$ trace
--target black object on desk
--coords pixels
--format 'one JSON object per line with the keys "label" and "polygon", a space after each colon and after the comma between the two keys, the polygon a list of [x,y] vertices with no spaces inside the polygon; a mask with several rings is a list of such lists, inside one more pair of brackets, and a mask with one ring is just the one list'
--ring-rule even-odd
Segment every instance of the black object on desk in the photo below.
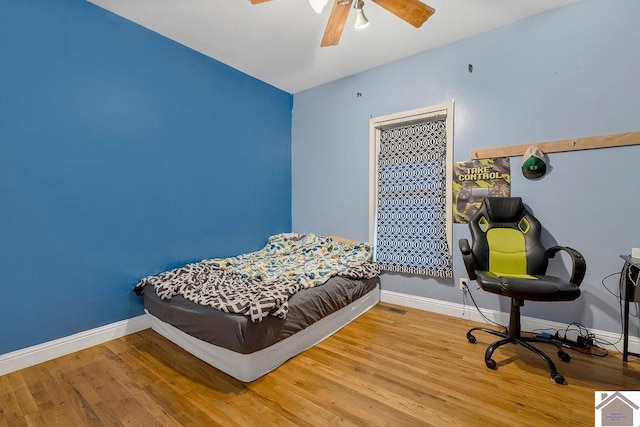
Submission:
{"label": "black object on desk", "polygon": [[623,338],[623,361],[627,363],[629,355],[640,357],[640,354],[628,351],[629,332],[629,306],[630,302],[640,302],[640,289],[638,291],[640,271],[640,259],[632,257],[628,255],[619,255],[625,262],[621,274],[621,287],[622,297],[624,301]]}

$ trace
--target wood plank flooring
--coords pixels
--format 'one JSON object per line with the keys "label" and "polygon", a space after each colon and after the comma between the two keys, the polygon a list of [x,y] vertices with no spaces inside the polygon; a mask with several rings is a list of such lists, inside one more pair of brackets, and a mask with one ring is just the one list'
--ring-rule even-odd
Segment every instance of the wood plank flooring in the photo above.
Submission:
{"label": "wood plank flooring", "polygon": [[[557,385],[550,379],[544,363],[537,357],[519,346],[503,346],[493,355],[500,367],[495,372],[486,368],[483,359],[485,348],[495,337],[479,332],[475,346],[466,341],[466,329],[477,324],[461,319],[410,309],[404,314],[393,311],[394,306],[382,303],[322,343],[287,362],[273,372],[250,384],[239,382],[185,352],[150,329],[51,361],[0,377],[0,426],[266,426],[480,426],[594,426],[595,390],[640,390],[640,359],[633,358],[625,365],[617,353],[602,359],[570,351],[571,363],[556,362],[569,384]],[[542,349],[555,356],[554,348],[543,344]]]}

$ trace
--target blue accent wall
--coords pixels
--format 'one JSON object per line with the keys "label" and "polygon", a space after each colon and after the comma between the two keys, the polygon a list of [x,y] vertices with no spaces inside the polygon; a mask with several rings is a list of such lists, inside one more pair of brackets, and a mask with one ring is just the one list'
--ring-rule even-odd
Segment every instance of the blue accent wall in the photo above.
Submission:
{"label": "blue accent wall", "polygon": [[[455,101],[454,161],[467,161],[474,149],[515,145],[640,130],[639,110],[640,94],[640,26],[636,23],[640,12],[639,0],[586,0],[381,67],[295,94],[292,134],[293,172],[293,231],[337,234],[356,239],[368,239],[369,143],[369,118]],[[580,300],[563,303],[525,303],[523,315],[565,323],[575,321],[600,330],[620,332],[619,302],[603,285],[616,292],[618,276],[606,277],[620,271],[623,263],[619,256],[640,245],[640,228],[638,224],[640,177],[639,169],[640,145],[626,147],[549,154],[550,171],[544,178],[534,181],[525,180],[519,170],[521,157],[512,157],[512,194],[522,197],[543,224],[545,245],[559,244],[579,248],[588,263]],[[462,304],[463,298],[454,281],[407,275],[384,274],[380,283],[385,290]],[[467,277],[458,246],[459,238],[471,238],[467,225],[454,225],[454,277]],[[477,290],[474,295],[481,307],[509,313],[509,299]],[[550,271],[568,278],[569,261],[554,259]],[[326,200],[331,200],[332,210],[325,209]],[[631,335],[640,336],[636,323]],[[473,72],[469,73],[467,64],[473,64]]]}
{"label": "blue accent wall", "polygon": [[130,291],[141,277],[205,258],[232,255],[261,248],[270,234],[291,230],[291,95],[81,0],[0,0],[0,329],[0,354],[5,353],[142,314],[142,301]]}

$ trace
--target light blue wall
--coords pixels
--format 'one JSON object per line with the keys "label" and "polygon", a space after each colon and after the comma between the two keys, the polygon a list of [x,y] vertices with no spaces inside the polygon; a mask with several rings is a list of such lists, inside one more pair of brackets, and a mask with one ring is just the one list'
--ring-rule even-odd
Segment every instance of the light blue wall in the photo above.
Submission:
{"label": "light blue wall", "polygon": [[[640,100],[640,26],[636,25],[640,10],[640,0],[585,0],[463,41],[296,94],[292,128],[293,231],[338,234],[357,239],[368,238],[368,192],[369,118],[455,100],[455,161],[469,160],[472,149],[522,144],[640,130],[638,107]],[[568,303],[527,303],[522,311],[525,315],[567,323],[576,321],[595,329],[620,331],[618,300],[603,288],[602,278],[621,269],[622,261],[618,256],[640,245],[640,228],[638,224],[640,177],[638,170],[640,146],[550,154],[551,171],[542,180],[528,181],[519,172],[520,157],[512,158],[512,194],[522,197],[545,226],[544,242],[572,246],[583,252],[588,264],[580,300]],[[382,289],[459,303],[463,298],[453,280],[439,280],[397,275],[383,275]],[[454,225],[454,277],[466,276],[457,243],[460,238],[470,237],[467,225]],[[473,293],[482,307],[509,312],[507,299],[479,291]],[[565,263],[552,261],[550,272],[567,275]],[[615,290],[616,277],[605,282]],[[467,72],[470,62],[474,67],[473,73]]]}
{"label": "light blue wall", "polygon": [[205,257],[226,256],[259,249],[270,234],[291,230],[291,95],[250,77],[81,0],[0,0],[0,315],[0,354],[142,314],[142,301],[130,291],[141,277]]}

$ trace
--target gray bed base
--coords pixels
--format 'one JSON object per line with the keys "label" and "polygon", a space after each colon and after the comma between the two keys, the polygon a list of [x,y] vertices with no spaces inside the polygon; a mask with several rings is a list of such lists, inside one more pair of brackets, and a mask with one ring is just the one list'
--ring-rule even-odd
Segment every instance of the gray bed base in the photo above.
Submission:
{"label": "gray bed base", "polygon": [[296,333],[263,349],[247,354],[237,352],[210,343],[194,337],[163,321],[146,311],[151,320],[151,326],[153,330],[190,353],[214,367],[243,382],[250,382],[255,380],[280,366],[288,360],[327,338],[366,312],[377,304],[380,298],[380,289],[377,283],[375,288],[348,305],[338,310]]}

